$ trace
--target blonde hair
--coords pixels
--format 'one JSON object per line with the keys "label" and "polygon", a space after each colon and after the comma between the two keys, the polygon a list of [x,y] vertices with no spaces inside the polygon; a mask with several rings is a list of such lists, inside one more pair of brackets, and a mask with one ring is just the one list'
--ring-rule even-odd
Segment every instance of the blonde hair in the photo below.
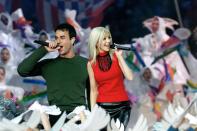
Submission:
{"label": "blonde hair", "polygon": [[[97,48],[97,44],[100,44],[104,38],[105,36],[105,34],[109,34],[111,38],[111,34],[109,30],[109,29],[102,27],[96,27],[94,28],[93,28],[90,34],[88,41],[89,56],[90,58],[92,63],[95,63],[96,61],[96,57],[98,53],[97,50],[98,52]],[[111,48],[109,52],[110,54],[111,57],[112,52]]]}

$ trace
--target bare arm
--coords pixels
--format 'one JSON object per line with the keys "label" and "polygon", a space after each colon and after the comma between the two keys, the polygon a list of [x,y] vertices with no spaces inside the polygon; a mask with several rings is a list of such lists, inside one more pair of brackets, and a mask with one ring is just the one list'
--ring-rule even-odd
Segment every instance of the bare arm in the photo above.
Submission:
{"label": "bare arm", "polygon": [[87,68],[89,76],[90,84],[90,99],[91,109],[93,109],[93,108],[96,103],[96,101],[98,93],[96,82],[94,77],[94,73],[92,69],[91,64],[89,61],[87,64]]}
{"label": "bare arm", "polygon": [[48,114],[47,114],[43,112],[42,114],[41,112],[41,118],[42,124],[45,130],[46,131],[50,131],[51,130],[51,126],[49,121],[49,117]]}
{"label": "bare arm", "polygon": [[128,66],[125,61],[122,55],[122,50],[116,50],[115,53],[118,59],[119,65],[126,79],[131,80],[133,79],[133,75],[132,71]]}

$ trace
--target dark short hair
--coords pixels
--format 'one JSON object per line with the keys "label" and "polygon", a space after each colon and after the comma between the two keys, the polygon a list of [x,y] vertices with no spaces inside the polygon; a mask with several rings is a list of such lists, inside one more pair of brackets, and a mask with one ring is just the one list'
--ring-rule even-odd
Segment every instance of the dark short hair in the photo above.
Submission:
{"label": "dark short hair", "polygon": [[2,53],[4,50],[8,50],[9,52],[8,48],[4,47],[3,47],[0,52]]}
{"label": "dark short hair", "polygon": [[68,31],[70,38],[75,37],[76,37],[76,32],[73,26],[67,23],[63,23],[59,25],[55,28],[55,33],[57,30],[66,31],[64,30]]}

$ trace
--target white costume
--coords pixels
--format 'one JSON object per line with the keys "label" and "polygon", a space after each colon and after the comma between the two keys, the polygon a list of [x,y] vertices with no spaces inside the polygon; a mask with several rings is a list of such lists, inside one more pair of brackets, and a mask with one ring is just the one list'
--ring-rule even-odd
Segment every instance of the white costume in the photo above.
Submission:
{"label": "white costume", "polygon": [[[154,17],[147,20],[143,23],[145,27],[146,27],[153,33],[146,35],[146,36],[142,38],[134,39],[136,43],[140,45],[142,49],[142,51],[140,52],[143,59],[146,65],[146,66],[150,66],[153,61],[155,58],[155,56],[157,56],[161,54],[161,48],[162,44],[170,38],[166,32],[165,28],[169,28],[173,30],[173,25],[177,25],[178,23],[175,21],[171,19],[167,18],[156,17],[158,19],[159,24],[156,32],[153,32],[151,28],[151,25],[155,18]],[[175,68],[176,72],[175,73],[173,82],[176,84],[185,84],[187,79],[189,78],[189,75],[185,68],[183,63],[177,51],[174,51],[174,52],[170,54],[165,57],[166,63]],[[161,60],[159,61],[153,65],[161,70],[165,71],[164,68],[164,66],[160,66],[164,64]],[[153,75],[155,74],[153,71]]]}
{"label": "white costume", "polygon": [[19,87],[7,85],[3,82],[0,82],[0,92],[4,91],[8,89],[12,92],[14,96],[20,100],[22,99],[25,92],[24,89]]}

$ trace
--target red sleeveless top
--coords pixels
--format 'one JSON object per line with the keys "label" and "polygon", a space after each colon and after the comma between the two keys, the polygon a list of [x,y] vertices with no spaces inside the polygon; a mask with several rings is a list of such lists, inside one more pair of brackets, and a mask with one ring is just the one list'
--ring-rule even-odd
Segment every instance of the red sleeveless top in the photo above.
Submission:
{"label": "red sleeveless top", "polygon": [[[128,97],[126,91],[125,92],[124,81],[124,77],[119,65],[118,60],[115,54],[115,52],[113,56],[111,68],[107,71],[101,71],[99,67],[98,61],[96,61],[96,64],[92,64],[92,68],[94,73],[95,79],[97,83],[98,93],[97,102],[115,102],[128,101]],[[101,53],[98,55],[104,55],[107,53]]]}

